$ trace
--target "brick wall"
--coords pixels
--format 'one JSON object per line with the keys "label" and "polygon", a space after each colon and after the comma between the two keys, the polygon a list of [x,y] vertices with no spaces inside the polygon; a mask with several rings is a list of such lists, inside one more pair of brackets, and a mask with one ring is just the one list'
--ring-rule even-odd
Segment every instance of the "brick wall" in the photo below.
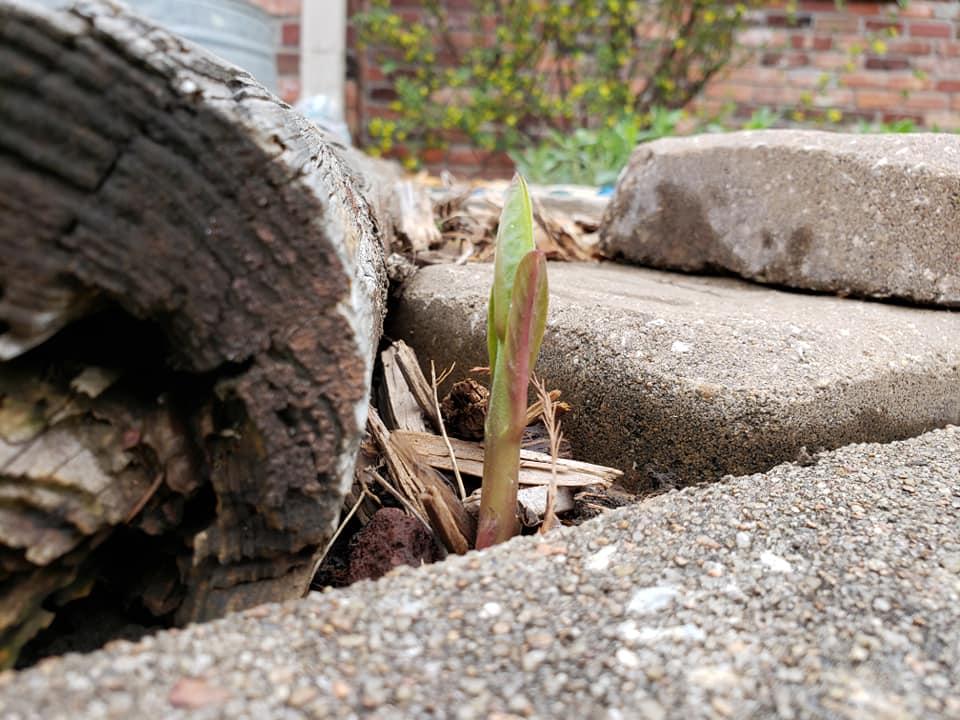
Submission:
{"label": "brick wall", "polygon": [[896,3],[850,1],[839,11],[831,0],[801,0],[793,17],[776,5],[755,13],[753,25],[741,34],[741,42],[755,50],[751,62],[733,70],[707,88],[703,103],[716,106],[733,101],[743,116],[758,108],[770,107],[801,120],[827,116],[881,123],[908,118],[920,126],[959,129],[960,121],[960,4],[954,0],[911,0],[903,9]]}
{"label": "brick wall", "polygon": [[[348,68],[345,92],[345,111],[347,123],[356,142],[363,144],[367,142],[366,128],[369,121],[375,117],[388,119],[397,116],[388,106],[397,98],[391,85],[374,60],[372,52],[358,49],[355,29],[348,23],[347,43]],[[420,159],[432,170],[447,169],[459,176],[472,176],[476,175],[509,177],[514,171],[513,163],[505,154],[488,152],[476,149],[457,133],[449,133],[450,147],[444,150],[425,150]],[[473,3],[469,0],[443,0],[447,9],[452,41],[460,48],[468,47],[474,38],[472,13]],[[421,0],[392,0],[392,5],[404,19],[412,22],[420,16],[422,4]],[[347,0],[348,19],[366,5],[365,0]],[[452,63],[452,53],[441,50],[438,55],[438,63]],[[390,154],[398,158],[403,155],[403,149],[399,148]]]}
{"label": "brick wall", "polygon": [[[797,0],[795,13],[788,13],[782,0],[766,3],[763,9],[753,12],[749,26],[741,33],[740,42],[751,50],[750,61],[728,71],[709,85],[699,105],[712,110],[733,102],[742,117],[763,106],[782,112],[787,119],[808,121],[823,118],[876,122],[909,119],[921,126],[960,129],[960,3],[956,0],[911,0],[903,9],[895,2],[848,0],[841,11],[832,0]],[[391,118],[392,88],[368,52],[357,50],[355,32],[348,26],[347,39],[348,55],[344,105],[349,127],[358,141],[363,142],[366,124],[374,117]],[[295,101],[299,93],[299,13],[302,0],[254,0],[277,16],[282,49],[277,56],[282,95],[289,101]],[[460,141],[445,152],[431,152],[426,159],[433,168],[446,167],[459,174],[507,174],[512,166],[505,157],[489,157]],[[468,14],[473,4],[464,0],[447,0],[455,42],[463,44],[470,42]],[[419,0],[394,0],[394,6],[409,20],[416,19],[422,4]],[[347,0],[348,17],[359,10],[366,0]],[[342,0],[306,0],[313,2]]]}
{"label": "brick wall", "polygon": [[[302,0],[251,0],[254,4],[259,6],[274,16],[277,36],[277,48],[278,93],[286,102],[295,103],[300,97],[300,23]],[[309,2],[324,2],[328,0],[305,0]]]}

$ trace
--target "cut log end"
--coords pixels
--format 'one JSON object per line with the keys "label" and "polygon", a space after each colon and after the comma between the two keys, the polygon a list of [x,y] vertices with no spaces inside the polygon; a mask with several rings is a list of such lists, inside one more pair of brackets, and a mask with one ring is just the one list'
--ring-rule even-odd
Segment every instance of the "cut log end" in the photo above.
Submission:
{"label": "cut log end", "polygon": [[[0,507],[0,556],[31,571],[59,568],[25,604],[39,605],[79,580],[80,570],[67,572],[66,559],[112,528],[138,522],[146,534],[163,534],[180,512],[183,547],[177,552],[177,593],[151,595],[151,603],[183,624],[261,602],[291,598],[307,589],[315,556],[331,535],[363,429],[372,361],[384,309],[386,285],[378,223],[342,153],[314,126],[271,96],[246,74],[107,2],[83,2],[69,12],[50,13],[0,0],[0,358],[28,361],[54,333],[103,307],[118,308],[163,340],[163,366],[202,380],[207,397],[176,418],[155,401],[120,405],[129,416],[86,425],[44,415],[44,432],[32,440],[5,434],[7,460],[0,460],[1,485],[24,496]],[[0,626],[0,649],[13,648],[47,620],[41,612]],[[96,447],[86,470],[66,479],[42,469],[76,449]],[[74,404],[69,388],[42,386],[39,375],[25,387]],[[30,413],[9,419],[13,432],[33,433]],[[27,506],[41,519],[23,528],[12,518]],[[91,493],[103,506],[92,512],[81,493]],[[15,458],[28,443],[34,464]],[[137,458],[135,438],[151,450]],[[119,348],[130,339],[118,334],[111,342]],[[191,506],[191,498],[203,498],[204,508]]]}

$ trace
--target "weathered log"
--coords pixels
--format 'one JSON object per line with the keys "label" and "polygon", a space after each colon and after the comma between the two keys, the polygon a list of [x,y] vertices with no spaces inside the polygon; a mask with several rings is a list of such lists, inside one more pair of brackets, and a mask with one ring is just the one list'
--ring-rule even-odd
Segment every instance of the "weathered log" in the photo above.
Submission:
{"label": "weathered log", "polygon": [[[331,536],[364,428],[372,364],[384,310],[386,284],[378,219],[359,186],[368,184],[345,163],[335,143],[240,70],[107,2],[81,2],[68,12],[46,13],[24,3],[0,0],[0,359],[18,358],[16,373],[29,366],[29,350],[90,309],[109,304],[154,329],[164,340],[164,366],[205,380],[210,397],[175,419],[182,442],[165,457],[144,437],[165,411],[157,402],[127,406],[125,419],[73,426],[70,442],[99,444],[104,456],[90,453],[91,471],[113,481],[99,490],[81,487],[87,476],[65,478],[40,467],[62,449],[64,418],[46,416],[33,434],[0,436],[0,540],[5,585],[57,563],[144,509],[143,498],[150,492],[193,499],[200,484],[213,490],[207,519],[195,529],[179,562],[176,622],[202,620],[257,603],[294,597],[307,589],[316,554]],[[24,537],[19,545],[7,536],[27,508],[61,545]],[[69,498],[86,507],[83,492],[118,494],[110,513],[70,511]],[[84,404],[78,416],[96,418],[89,399],[81,401],[61,387],[42,387],[42,394]],[[45,591],[47,597],[76,583],[79,573],[63,571]],[[29,442],[37,456],[33,465],[17,464],[17,443]],[[150,461],[135,457],[135,448],[150,447]],[[158,608],[170,609],[170,599],[152,598]],[[26,397],[29,413],[41,406]]]}

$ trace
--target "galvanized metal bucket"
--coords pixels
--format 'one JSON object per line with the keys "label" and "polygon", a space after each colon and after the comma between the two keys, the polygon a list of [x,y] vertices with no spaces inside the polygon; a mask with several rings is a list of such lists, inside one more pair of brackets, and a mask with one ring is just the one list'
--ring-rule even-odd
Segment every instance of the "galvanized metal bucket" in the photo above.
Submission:
{"label": "galvanized metal bucket", "polygon": [[[177,34],[202,46],[211,52],[249,72],[272,91],[277,92],[276,58],[278,37],[275,22],[269,14],[246,0],[123,0],[132,10],[163,25]],[[67,7],[72,4],[72,0],[33,0],[49,7]]]}

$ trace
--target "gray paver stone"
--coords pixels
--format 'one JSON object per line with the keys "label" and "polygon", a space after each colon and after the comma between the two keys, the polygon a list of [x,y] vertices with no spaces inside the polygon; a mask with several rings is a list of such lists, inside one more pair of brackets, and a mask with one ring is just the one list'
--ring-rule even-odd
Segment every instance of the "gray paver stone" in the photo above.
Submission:
{"label": "gray paver stone", "polygon": [[663,139],[638,147],[621,177],[602,226],[602,248],[609,253],[643,265],[691,271],[722,269],[763,282],[863,296],[903,298],[915,302],[960,306],[960,136],[945,134],[858,135],[800,130],[767,130]]}
{"label": "gray paver stone", "polygon": [[[753,473],[820,448],[834,448],[853,442],[898,440],[960,419],[960,314],[946,310],[923,309],[782,291],[727,278],[704,278],[624,266],[552,263],[549,268],[551,308],[537,372],[572,404],[574,411],[563,418],[563,428],[580,458],[625,469],[628,482],[642,486],[682,485],[727,474]],[[491,267],[477,265],[426,267],[408,283],[398,308],[391,315],[388,335],[403,338],[417,349],[422,362],[445,367],[456,361],[459,372],[486,363],[485,326]]]}

